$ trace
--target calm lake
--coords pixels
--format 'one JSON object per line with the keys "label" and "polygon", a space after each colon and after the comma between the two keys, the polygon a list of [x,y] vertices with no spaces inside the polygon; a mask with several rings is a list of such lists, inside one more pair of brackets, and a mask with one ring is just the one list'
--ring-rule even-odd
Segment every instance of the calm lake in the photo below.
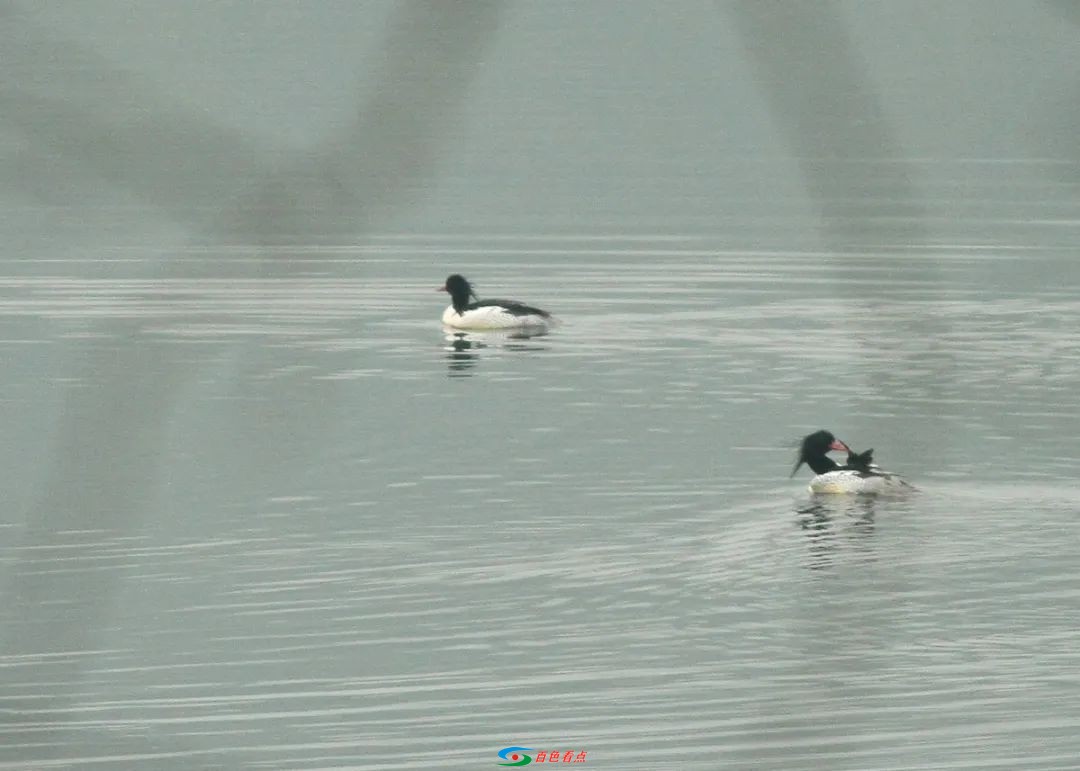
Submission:
{"label": "calm lake", "polygon": [[[281,3],[265,15],[228,3],[205,31],[194,6],[168,13],[97,1],[95,14],[73,4],[11,5],[0,41],[16,52],[15,77],[0,88],[4,158],[0,296],[4,506],[0,510],[0,768],[496,769],[501,748],[587,753],[574,767],[613,769],[1074,769],[1080,766],[1080,412],[1080,162],[1058,94],[1078,88],[1051,65],[1077,52],[1066,9],[1020,12],[1007,3],[912,4],[917,14],[847,3],[795,4],[786,23],[733,1],[662,15],[651,4],[600,4],[611,17],[565,4],[476,3],[463,21],[437,3],[326,5],[306,16]],[[825,427],[920,488],[909,498],[810,497],[806,469],[789,479],[799,437]],[[446,333],[438,322],[448,297],[435,291],[450,272],[469,276],[482,296],[518,298],[552,311],[562,322],[544,337]],[[794,48],[834,36],[876,54],[847,70],[827,56],[753,53],[772,25],[800,30]],[[374,117],[343,129],[336,99],[304,90],[304,77],[342,80],[319,45],[344,56]],[[971,108],[917,55],[923,34],[954,70],[975,78]],[[808,107],[769,74],[782,65],[809,76],[801,88],[835,90],[837,101]],[[227,88],[207,74],[234,56],[223,80],[266,95],[228,110]],[[398,58],[396,40],[427,40],[437,29],[461,43]],[[226,48],[250,26],[265,73]],[[267,74],[300,67],[288,88]],[[360,29],[358,63],[343,24]]]}

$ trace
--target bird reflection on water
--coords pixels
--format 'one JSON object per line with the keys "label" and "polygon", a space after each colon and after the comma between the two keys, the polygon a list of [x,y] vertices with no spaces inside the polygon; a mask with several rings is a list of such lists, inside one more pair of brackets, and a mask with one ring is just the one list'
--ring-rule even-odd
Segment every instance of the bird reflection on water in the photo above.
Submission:
{"label": "bird reflection on water", "polygon": [[466,377],[473,374],[472,370],[480,359],[480,351],[489,348],[496,348],[509,351],[538,351],[547,350],[548,346],[526,342],[546,335],[548,331],[541,329],[491,330],[481,331],[463,331],[445,327],[443,329],[447,345],[443,347],[447,354],[448,377]]}
{"label": "bird reflection on water", "polygon": [[848,495],[814,495],[796,507],[796,521],[799,527],[804,530],[809,540],[809,558],[807,566],[812,569],[822,569],[831,566],[840,557],[839,550],[846,545],[853,545],[862,552],[875,532],[875,507],[879,500],[874,496]]}

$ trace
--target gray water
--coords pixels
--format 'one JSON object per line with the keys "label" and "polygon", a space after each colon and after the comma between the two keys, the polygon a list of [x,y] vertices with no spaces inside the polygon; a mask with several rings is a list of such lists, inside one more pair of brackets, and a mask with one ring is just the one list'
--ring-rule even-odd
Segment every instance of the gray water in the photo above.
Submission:
{"label": "gray water", "polygon": [[[1080,455],[1080,284],[1074,11],[1069,4],[718,3],[677,6],[535,3],[222,4],[152,8],[94,4],[5,4],[0,40],[12,59],[0,87],[0,260],[4,503],[0,526],[0,768],[496,768],[503,746],[588,753],[583,769],[1072,769],[1080,767],[1080,493],[1074,474]],[[806,469],[790,480],[797,438],[822,426],[911,480],[920,492],[903,499],[811,499]],[[453,335],[439,326],[449,272],[465,273],[485,296],[513,296],[552,310],[562,322],[549,336]]]}

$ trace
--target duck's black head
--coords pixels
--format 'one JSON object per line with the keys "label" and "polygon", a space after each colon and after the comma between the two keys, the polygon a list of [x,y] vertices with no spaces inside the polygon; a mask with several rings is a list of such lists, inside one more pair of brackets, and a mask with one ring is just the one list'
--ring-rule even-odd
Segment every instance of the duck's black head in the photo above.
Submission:
{"label": "duck's black head", "polygon": [[460,313],[464,311],[470,303],[470,299],[476,298],[475,292],[467,279],[459,274],[453,274],[448,276],[443,287],[439,291],[446,291],[451,295],[452,305],[456,311]]}
{"label": "duck's black head", "polygon": [[794,475],[804,462],[818,475],[838,468],[837,464],[826,455],[831,451],[850,451],[848,447],[827,430],[820,430],[803,437],[796,464],[790,476]]}

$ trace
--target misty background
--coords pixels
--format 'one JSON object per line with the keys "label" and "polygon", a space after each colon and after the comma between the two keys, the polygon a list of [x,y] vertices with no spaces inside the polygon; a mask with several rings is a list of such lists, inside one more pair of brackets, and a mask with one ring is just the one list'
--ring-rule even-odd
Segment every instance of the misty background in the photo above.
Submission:
{"label": "misty background", "polygon": [[[1057,622],[1075,602],[1073,548],[1077,328],[1080,16],[1069,2],[496,2],[5,2],[0,3],[0,287],[4,506],[0,512],[0,767],[35,768],[51,763],[196,767],[483,767],[504,745],[585,747],[601,767],[690,767],[711,752],[754,767],[897,768],[912,761],[876,722],[864,728],[868,746],[824,755],[783,720],[816,703],[813,688],[783,696],[740,686],[769,727],[738,723],[736,707],[709,690],[803,650],[735,645],[704,674],[693,656],[665,673],[620,635],[635,624],[659,647],[715,638],[709,591],[688,608],[670,596],[744,579],[723,571],[811,543],[815,567],[822,531],[855,515],[862,540],[867,512],[833,512],[791,528],[790,443],[803,431],[832,426],[920,480],[972,485],[903,510],[907,518],[1047,512],[1057,552],[1034,529],[1022,554],[970,543],[971,551],[1014,567],[986,597],[989,628],[1000,621],[1011,578],[1037,572],[1053,589],[1028,600],[1046,616],[1022,622],[1065,648],[1075,632]],[[466,272],[484,294],[519,295],[564,317],[567,328],[542,341],[444,340],[437,321],[446,298],[433,292],[449,272]],[[536,608],[585,605],[607,586],[613,616],[543,656],[502,659],[471,636]],[[1050,686],[1019,708],[1055,715],[1009,741],[1045,748],[1041,769],[1074,755],[1075,702]],[[522,565],[518,544],[578,543],[564,587]],[[905,726],[931,756],[987,762],[917,721]],[[793,565],[766,562],[746,607],[765,607]],[[633,582],[653,570],[665,598],[632,612]],[[903,559],[935,539],[917,527],[886,553]],[[642,690],[599,677],[608,648]],[[538,682],[581,711],[529,705]],[[827,707],[873,711],[858,686]],[[540,644],[532,626],[507,631],[510,650]],[[753,623],[797,624],[801,614],[788,606]],[[713,528],[749,516],[767,535]],[[879,611],[918,588],[888,583]],[[448,612],[424,633],[406,607],[415,600],[419,617]],[[1057,683],[1061,658],[1025,676]],[[622,545],[625,571],[596,575]],[[635,711],[669,714],[661,728]],[[683,502],[653,511],[650,496]],[[911,665],[912,684],[936,672]],[[898,634],[887,619],[876,646]],[[851,663],[815,673],[827,682]]]}

